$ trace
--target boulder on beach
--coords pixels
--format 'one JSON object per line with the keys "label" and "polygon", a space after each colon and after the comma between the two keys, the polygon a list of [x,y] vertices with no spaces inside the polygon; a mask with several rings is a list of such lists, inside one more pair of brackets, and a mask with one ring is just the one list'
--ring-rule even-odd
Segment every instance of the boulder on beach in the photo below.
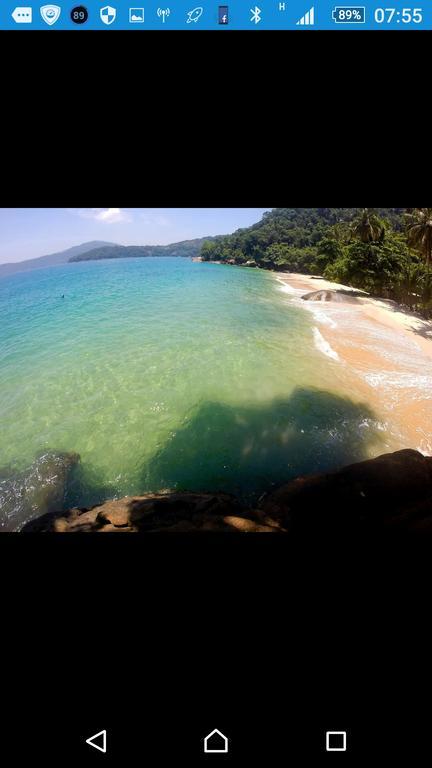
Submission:
{"label": "boulder on beach", "polygon": [[310,292],[300,297],[306,301],[312,301],[329,302],[327,301],[350,303],[358,303],[357,294],[356,292],[347,290],[346,291],[334,290],[320,290],[316,291]]}
{"label": "boulder on beach", "polygon": [[80,459],[79,455],[75,453],[63,453],[47,452],[36,458],[32,465],[26,470],[19,472],[8,469],[0,472],[0,531],[20,531],[24,525],[36,517],[53,511],[57,512],[63,508],[65,495],[70,472],[78,463]]}

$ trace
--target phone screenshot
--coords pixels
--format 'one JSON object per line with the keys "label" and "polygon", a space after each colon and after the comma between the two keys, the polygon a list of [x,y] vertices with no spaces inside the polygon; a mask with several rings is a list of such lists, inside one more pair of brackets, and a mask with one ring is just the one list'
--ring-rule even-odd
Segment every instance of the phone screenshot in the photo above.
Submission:
{"label": "phone screenshot", "polygon": [[2,180],[0,188],[0,395],[1,757],[8,766],[37,761],[47,766],[266,766],[426,764],[432,757],[429,697],[432,500],[432,206],[429,178],[428,63],[432,16],[431,4],[352,5],[296,0],[192,4],[184,0],[133,7],[113,0],[63,3],[1,6],[2,114]]}

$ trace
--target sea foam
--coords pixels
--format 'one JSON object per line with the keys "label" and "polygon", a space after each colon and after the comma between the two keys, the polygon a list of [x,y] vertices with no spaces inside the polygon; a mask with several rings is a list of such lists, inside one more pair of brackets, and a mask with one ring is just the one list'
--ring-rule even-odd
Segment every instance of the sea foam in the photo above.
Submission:
{"label": "sea foam", "polygon": [[300,294],[301,292],[285,282],[279,281],[279,290],[285,293],[287,293],[293,295]]}
{"label": "sea foam", "polygon": [[394,389],[416,389],[423,390],[422,396],[426,396],[429,400],[432,396],[432,377],[428,375],[420,375],[416,373],[393,371],[383,371],[381,372],[366,373],[364,377],[368,384],[373,387],[380,387],[382,386]]}
{"label": "sea foam", "polygon": [[313,330],[314,342],[317,349],[328,357],[334,360],[339,360],[339,356],[335,350],[331,346],[328,341],[324,338],[318,328],[314,326]]}
{"label": "sea foam", "polygon": [[323,310],[318,308],[312,304],[308,303],[304,303],[304,308],[310,311],[313,315],[316,321],[333,329],[337,328],[338,326],[334,319],[330,315],[329,313]]}

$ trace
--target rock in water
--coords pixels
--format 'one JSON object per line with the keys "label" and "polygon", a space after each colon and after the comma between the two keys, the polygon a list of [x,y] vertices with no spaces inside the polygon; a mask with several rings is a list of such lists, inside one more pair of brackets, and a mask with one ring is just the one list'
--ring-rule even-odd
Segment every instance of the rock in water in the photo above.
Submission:
{"label": "rock in water", "polygon": [[28,470],[18,474],[14,473],[10,470],[0,471],[0,531],[20,531],[27,522],[45,513],[62,510],[70,471],[79,461],[79,455],[74,453],[59,453],[49,452],[38,457]]}

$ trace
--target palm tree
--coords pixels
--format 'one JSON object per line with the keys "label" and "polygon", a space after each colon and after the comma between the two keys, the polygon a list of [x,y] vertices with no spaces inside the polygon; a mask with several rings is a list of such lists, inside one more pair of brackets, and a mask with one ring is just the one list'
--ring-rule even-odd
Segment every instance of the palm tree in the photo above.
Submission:
{"label": "palm tree", "polygon": [[407,240],[408,244],[421,253],[425,260],[428,270],[432,259],[432,208],[415,208],[410,210],[410,213],[406,215],[407,221]]}
{"label": "palm tree", "polygon": [[339,220],[332,227],[330,231],[330,236],[339,243],[343,244],[347,244],[349,242],[351,233],[350,225],[347,221]]}
{"label": "palm tree", "polygon": [[351,229],[352,236],[358,238],[361,242],[366,243],[378,242],[383,240],[385,232],[385,228],[382,221],[372,209],[364,208],[359,216],[352,222]]}

